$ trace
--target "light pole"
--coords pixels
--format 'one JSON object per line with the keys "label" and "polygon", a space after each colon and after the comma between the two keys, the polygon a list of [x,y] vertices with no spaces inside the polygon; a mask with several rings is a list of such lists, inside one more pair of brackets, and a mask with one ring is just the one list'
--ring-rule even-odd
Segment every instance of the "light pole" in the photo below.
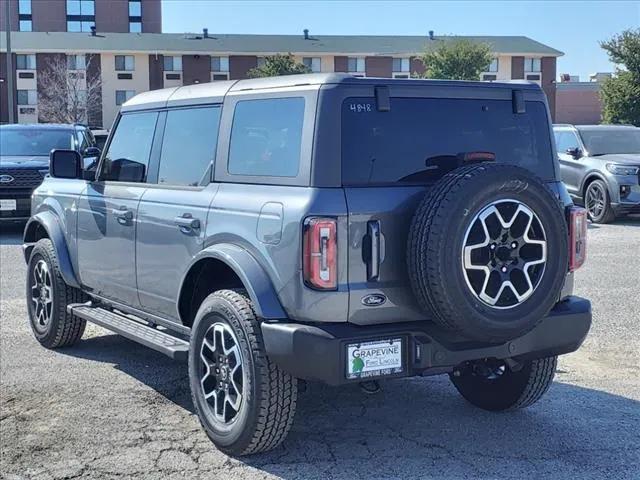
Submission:
{"label": "light pole", "polygon": [[10,10],[11,2],[6,0],[5,5],[5,22],[7,54],[6,62],[7,70],[6,76],[8,104],[8,117],[9,123],[15,123],[14,101],[13,68],[11,45],[11,19],[10,15],[11,9]]}

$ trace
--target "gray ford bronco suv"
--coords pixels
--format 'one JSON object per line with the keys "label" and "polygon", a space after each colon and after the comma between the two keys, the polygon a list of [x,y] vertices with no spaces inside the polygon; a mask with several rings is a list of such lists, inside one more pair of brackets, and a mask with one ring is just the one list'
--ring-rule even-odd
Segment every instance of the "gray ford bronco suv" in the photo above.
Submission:
{"label": "gray ford bronco suv", "polygon": [[418,375],[448,374],[462,397],[480,408],[499,411],[527,407],[541,398],[553,380],[557,356],[578,349],[592,324],[590,301],[572,296],[573,272],[585,260],[586,218],[584,209],[574,207],[561,181],[548,110],[542,90],[535,84],[357,78],[343,74],[319,74],[211,83],[153,91],[138,95],[123,105],[96,168],[83,169],[79,153],[69,150],[52,151],[50,177],[33,193],[32,216],[24,232],[24,252],[28,267],[26,293],[31,326],[37,340],[47,348],[71,346],[81,339],[86,322],[92,322],[174,358],[187,360],[192,398],[202,426],[219,449],[235,456],[273,449],[285,438],[294,418],[299,378],[336,385]]}

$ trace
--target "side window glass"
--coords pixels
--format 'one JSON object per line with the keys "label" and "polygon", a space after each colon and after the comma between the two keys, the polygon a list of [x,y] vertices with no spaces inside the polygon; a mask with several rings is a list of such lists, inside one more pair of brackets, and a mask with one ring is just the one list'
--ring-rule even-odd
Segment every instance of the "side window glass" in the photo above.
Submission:
{"label": "side window glass", "polygon": [[104,159],[100,179],[111,181],[136,182],[143,182],[146,177],[158,113],[153,112],[123,114],[120,118]]}
{"label": "side window glass", "polygon": [[193,108],[168,111],[165,126],[159,170],[159,183],[175,185],[196,186],[208,183],[212,164],[214,160],[217,144],[220,115],[220,107]]}
{"label": "side window glass", "polygon": [[235,107],[231,136],[228,166],[228,172],[233,175],[265,176],[276,177],[294,177],[298,175],[300,159],[305,102],[303,97],[239,101]]}
{"label": "side window glass", "polygon": [[559,138],[557,140],[557,150],[559,154],[566,154],[568,149],[573,149],[578,148],[579,144],[577,139],[574,133],[569,131],[560,132]]}
{"label": "side window glass", "polygon": [[79,150],[80,152],[84,152],[84,151],[89,145],[87,139],[85,135],[82,131],[78,131],[77,134]]}

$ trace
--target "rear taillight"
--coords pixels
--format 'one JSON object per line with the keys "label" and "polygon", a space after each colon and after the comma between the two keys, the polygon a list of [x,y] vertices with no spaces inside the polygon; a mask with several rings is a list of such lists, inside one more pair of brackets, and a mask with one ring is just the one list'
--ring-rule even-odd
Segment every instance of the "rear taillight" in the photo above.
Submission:
{"label": "rear taillight", "polygon": [[326,290],[333,290],[337,288],[337,242],[336,238],[337,226],[336,220],[331,218],[320,218],[315,217],[306,219],[303,232],[303,275],[305,283],[312,288]]}
{"label": "rear taillight", "polygon": [[586,259],[587,233],[587,211],[583,208],[574,206],[569,209],[569,271],[574,271],[582,266]]}

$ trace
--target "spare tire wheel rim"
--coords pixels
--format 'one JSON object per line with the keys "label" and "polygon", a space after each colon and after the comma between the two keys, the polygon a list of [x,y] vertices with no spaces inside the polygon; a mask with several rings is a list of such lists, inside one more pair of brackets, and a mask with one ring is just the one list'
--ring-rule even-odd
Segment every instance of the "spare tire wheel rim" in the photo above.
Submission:
{"label": "spare tire wheel rim", "polygon": [[222,322],[216,322],[207,329],[202,342],[200,352],[200,381],[203,397],[216,423],[225,426],[233,424],[240,412],[242,406],[246,381],[241,350],[235,333],[229,325]]}
{"label": "spare tire wheel rim", "polygon": [[465,234],[462,255],[462,265],[466,283],[472,294],[486,305],[498,309],[507,309],[519,306],[531,296],[539,285],[544,273],[547,257],[547,242],[544,228],[535,212],[523,202],[513,199],[502,199],[494,202],[481,209],[471,222]]}

